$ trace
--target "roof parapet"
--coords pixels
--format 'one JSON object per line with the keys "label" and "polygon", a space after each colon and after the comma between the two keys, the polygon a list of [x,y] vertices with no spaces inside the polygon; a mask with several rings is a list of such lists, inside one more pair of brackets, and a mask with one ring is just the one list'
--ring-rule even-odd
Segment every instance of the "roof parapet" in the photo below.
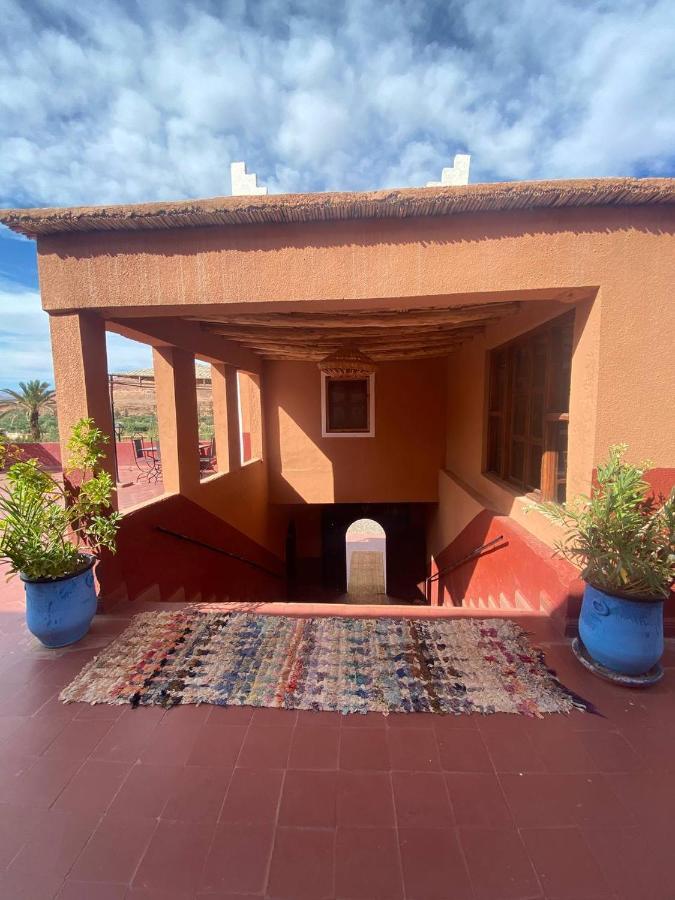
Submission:
{"label": "roof parapet", "polygon": [[243,162],[232,162],[230,167],[231,169],[231,184],[233,196],[253,196],[266,195],[268,191],[267,186],[259,186],[257,183],[257,175],[254,173],[246,173],[246,164]]}
{"label": "roof parapet", "polygon": [[471,155],[465,154],[455,154],[452,167],[446,167],[442,169],[441,178],[441,182],[427,182],[426,187],[463,186],[468,184]]}

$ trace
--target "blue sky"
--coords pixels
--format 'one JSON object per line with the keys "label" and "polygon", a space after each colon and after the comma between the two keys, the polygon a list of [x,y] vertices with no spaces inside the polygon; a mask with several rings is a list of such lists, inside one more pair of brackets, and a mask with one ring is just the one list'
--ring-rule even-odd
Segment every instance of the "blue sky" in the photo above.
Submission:
{"label": "blue sky", "polygon": [[[0,206],[76,205],[222,195],[229,193],[229,162],[243,158],[272,193],[303,190],[338,190],[420,185],[437,178],[456,152],[472,153],[471,181],[625,175],[673,175],[675,166],[675,17],[671,0],[464,0],[455,3],[426,0],[270,0],[217,2],[180,0],[74,3],[70,0],[0,0]],[[39,304],[34,245],[0,229],[0,388],[32,376],[52,380],[47,324]],[[148,365],[148,351],[113,337],[109,346],[111,371]]]}

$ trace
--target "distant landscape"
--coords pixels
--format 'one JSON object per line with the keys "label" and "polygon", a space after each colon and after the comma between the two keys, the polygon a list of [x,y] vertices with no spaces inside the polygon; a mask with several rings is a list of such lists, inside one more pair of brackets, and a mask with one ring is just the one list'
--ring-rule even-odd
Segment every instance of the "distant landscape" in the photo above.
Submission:
{"label": "distant landscape", "polygon": [[[135,436],[145,436],[156,437],[158,433],[157,421],[155,409],[155,394],[153,385],[124,385],[115,385],[113,394],[114,404],[115,429],[118,441],[129,439]],[[15,441],[30,441],[27,411],[19,409],[12,409],[0,415],[0,431]],[[213,435],[213,416],[210,384],[199,383],[197,387],[197,393],[200,439],[209,440]],[[58,424],[54,410],[41,414],[39,419],[43,442],[59,441]]]}

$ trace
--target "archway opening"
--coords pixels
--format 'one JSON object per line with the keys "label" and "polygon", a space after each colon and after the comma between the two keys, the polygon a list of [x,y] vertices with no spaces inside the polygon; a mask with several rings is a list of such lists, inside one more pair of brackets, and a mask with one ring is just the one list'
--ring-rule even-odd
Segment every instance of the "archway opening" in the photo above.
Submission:
{"label": "archway opening", "polygon": [[380,524],[371,519],[362,518],[355,521],[348,528],[345,537],[347,584],[347,593],[351,595],[386,595],[386,533]]}

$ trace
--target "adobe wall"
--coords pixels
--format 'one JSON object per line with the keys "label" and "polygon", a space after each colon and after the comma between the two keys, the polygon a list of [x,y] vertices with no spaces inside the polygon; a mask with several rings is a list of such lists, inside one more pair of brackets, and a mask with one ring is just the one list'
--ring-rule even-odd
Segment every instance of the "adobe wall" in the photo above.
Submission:
{"label": "adobe wall", "polygon": [[265,367],[263,399],[265,412],[266,439],[271,501],[276,504],[370,502],[427,502],[436,500],[438,471],[443,465],[445,433],[445,359],[421,359],[416,361],[379,364],[375,374],[375,437],[322,437],[320,373],[315,363],[291,362],[268,362]]}

